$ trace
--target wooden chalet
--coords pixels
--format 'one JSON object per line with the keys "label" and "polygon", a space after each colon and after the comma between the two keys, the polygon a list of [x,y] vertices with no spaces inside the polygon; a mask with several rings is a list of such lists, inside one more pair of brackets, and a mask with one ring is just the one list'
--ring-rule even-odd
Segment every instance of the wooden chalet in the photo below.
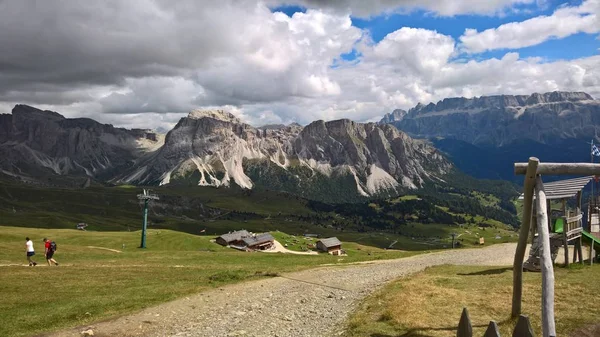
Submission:
{"label": "wooden chalet", "polygon": [[342,255],[343,253],[342,249],[341,248],[341,241],[336,237],[332,237],[330,238],[322,239],[317,241],[316,244],[317,249],[321,251],[326,252],[333,255]]}
{"label": "wooden chalet", "polygon": [[223,246],[227,246],[231,245],[240,246],[244,245],[244,241],[242,241],[246,238],[251,237],[251,234],[246,230],[242,230],[240,231],[236,231],[221,235],[221,236],[217,237],[215,241],[219,244]]}
{"label": "wooden chalet", "polygon": [[269,233],[261,233],[244,238],[243,241],[244,245],[249,249],[254,250],[266,250],[271,248],[274,244],[274,237]]}

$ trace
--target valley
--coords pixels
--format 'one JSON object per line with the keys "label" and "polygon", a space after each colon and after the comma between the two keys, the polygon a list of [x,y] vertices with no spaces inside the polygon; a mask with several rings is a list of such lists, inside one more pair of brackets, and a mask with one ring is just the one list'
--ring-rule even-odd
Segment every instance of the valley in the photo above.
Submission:
{"label": "valley", "polygon": [[444,99],[436,103],[419,104],[408,111],[396,110],[384,116],[380,123],[393,125],[415,138],[428,139],[436,148],[445,153],[457,168],[470,175],[482,179],[500,179],[521,183],[512,173],[512,163],[527,161],[528,157],[533,155],[547,162],[590,162],[590,141],[599,142],[600,102],[587,93],[555,91],[541,94],[484,96],[471,98],[460,97]]}
{"label": "valley", "polygon": [[510,336],[518,318],[525,335],[588,337],[600,335],[597,307],[600,243],[600,0],[555,1],[535,0],[231,0],[5,1],[0,2],[0,337],[420,337],[481,336]]}
{"label": "valley", "polygon": [[[467,129],[457,130],[462,136],[434,132],[428,135],[414,128],[419,123],[448,123],[434,119],[483,114],[486,106],[499,102],[494,98],[451,101],[403,112],[396,110],[378,123],[358,123],[348,120],[316,121],[307,125],[272,125],[256,128],[223,110],[193,110],[166,134],[140,129],[126,130],[84,119],[67,119],[57,113],[17,105],[12,115],[0,117],[0,150],[4,155],[0,173],[0,267],[11,271],[3,276],[5,287],[11,294],[24,293],[18,280],[34,280],[38,272],[23,267],[15,249],[21,236],[50,236],[61,242],[61,269],[70,269],[77,279],[70,281],[50,268],[38,268],[62,281],[49,287],[59,294],[86,281],[86,293],[74,292],[57,304],[57,313],[48,319],[33,314],[27,325],[7,322],[23,315],[14,305],[16,298],[8,297],[0,305],[7,313],[5,335],[24,336],[112,319],[199,292],[210,294],[225,285],[266,278],[286,279],[287,273],[314,268],[348,268],[349,278],[361,276],[359,269],[349,269],[353,263],[393,259],[439,251],[443,262],[456,263],[451,256],[467,256],[478,265],[510,260],[514,242],[518,241],[520,180],[512,176],[512,163],[534,152],[543,158],[569,161],[574,156],[590,155],[578,140],[553,129],[536,138],[512,138],[496,143],[469,138]],[[347,256],[337,257],[325,253],[309,255],[247,253],[223,247],[211,241],[219,235],[243,229],[256,233],[268,232],[290,251],[304,252],[315,238],[338,237]],[[589,104],[587,96],[539,95],[534,112],[528,112],[530,98],[504,98],[503,104],[524,104],[523,112],[511,117],[519,124],[522,117],[562,105],[551,100],[570,100],[582,106]],[[145,188],[160,197],[149,206],[147,250],[139,250],[142,207],[136,196]],[[479,251],[502,251],[503,255],[480,261]],[[380,329],[364,322],[346,332],[361,335],[360,329]],[[107,295],[104,288],[109,283],[128,285]],[[160,287],[168,275],[170,285],[145,296],[147,289]],[[166,320],[170,329],[177,331],[184,326]],[[401,275],[381,273],[382,282]],[[93,277],[98,269],[104,270],[102,278]],[[85,231],[76,230],[77,224],[86,224]],[[347,303],[346,314],[357,303]],[[458,103],[465,105],[465,112],[460,112]],[[333,320],[324,316],[322,325]],[[428,265],[438,265],[440,261],[428,261]],[[232,314],[224,307],[221,315]],[[425,125],[423,130],[436,130]]]}
{"label": "valley", "polygon": [[[238,188],[180,187],[154,187],[153,192],[158,194],[161,199],[151,204],[149,215],[150,228],[161,228],[181,231],[193,234],[210,233],[216,236],[234,230],[245,229],[258,232],[279,230],[289,234],[302,235],[306,233],[319,234],[323,237],[336,236],[345,241],[350,241],[386,249],[392,242],[397,241],[393,248],[404,250],[424,250],[448,247],[451,243],[450,233],[463,227],[475,228],[465,245],[475,245],[477,231],[490,242],[506,242],[514,240],[516,220],[515,213],[497,199],[492,204],[483,202],[467,189],[453,189],[452,195],[440,194],[433,190],[406,197],[376,200],[362,203],[332,204],[308,200],[287,193],[264,190],[245,190]],[[5,181],[0,187],[0,216],[3,225],[43,228],[75,228],[78,223],[86,223],[91,231],[128,231],[141,229],[141,208],[136,196],[142,190],[128,186],[116,186],[110,187],[95,185],[84,189],[44,188]],[[499,190],[506,192],[505,198],[513,198],[517,192],[509,185],[503,185]],[[492,193],[491,189],[483,194]]]}

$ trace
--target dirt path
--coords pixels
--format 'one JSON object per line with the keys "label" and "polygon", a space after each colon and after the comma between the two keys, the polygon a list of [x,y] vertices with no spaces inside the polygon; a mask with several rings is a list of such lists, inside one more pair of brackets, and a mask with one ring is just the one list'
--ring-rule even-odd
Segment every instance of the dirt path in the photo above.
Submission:
{"label": "dirt path", "polygon": [[87,248],[94,249],[105,250],[117,253],[121,253],[122,251],[114,249],[102,247],[92,246],[87,246]]}
{"label": "dirt path", "polygon": [[301,255],[318,255],[318,252],[314,251],[303,252],[290,250],[283,246],[279,241],[275,240],[274,241],[274,247],[271,249],[263,251],[259,251],[261,252],[268,253],[283,253]]}
{"label": "dirt path", "polygon": [[446,264],[467,265],[512,265],[516,244],[501,244],[481,249],[462,249],[374,263],[339,267],[324,267],[285,275],[275,278],[227,286],[143,310],[139,313],[100,323],[50,335],[55,337],[81,336],[81,331],[92,328],[95,336],[284,336],[337,336],[343,334],[343,322],[347,316],[364,297],[388,281],[420,271],[429,266]]}

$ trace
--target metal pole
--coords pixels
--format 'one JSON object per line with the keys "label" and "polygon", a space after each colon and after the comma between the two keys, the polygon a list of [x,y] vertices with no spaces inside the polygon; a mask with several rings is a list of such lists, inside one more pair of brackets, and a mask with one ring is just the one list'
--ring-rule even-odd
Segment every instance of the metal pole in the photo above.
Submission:
{"label": "metal pole", "polygon": [[143,226],[142,230],[141,243],[140,248],[146,248],[146,232],[147,224],[148,204],[148,199],[144,199],[143,221]]}

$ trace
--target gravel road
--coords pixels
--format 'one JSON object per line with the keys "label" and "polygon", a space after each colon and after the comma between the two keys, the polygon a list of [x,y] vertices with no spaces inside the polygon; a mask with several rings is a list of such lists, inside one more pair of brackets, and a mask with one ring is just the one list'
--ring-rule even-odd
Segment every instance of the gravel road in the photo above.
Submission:
{"label": "gravel road", "polygon": [[49,335],[54,337],[81,336],[82,331],[91,328],[96,336],[194,336],[335,336],[343,335],[344,322],[348,315],[363,298],[387,282],[422,270],[426,267],[445,264],[464,265],[484,265],[503,266],[512,265],[516,244],[498,244],[486,248],[451,250],[394,260],[380,261],[343,266],[322,267],[263,280],[248,282],[219,288],[147,309],[135,314],[108,321]]}

